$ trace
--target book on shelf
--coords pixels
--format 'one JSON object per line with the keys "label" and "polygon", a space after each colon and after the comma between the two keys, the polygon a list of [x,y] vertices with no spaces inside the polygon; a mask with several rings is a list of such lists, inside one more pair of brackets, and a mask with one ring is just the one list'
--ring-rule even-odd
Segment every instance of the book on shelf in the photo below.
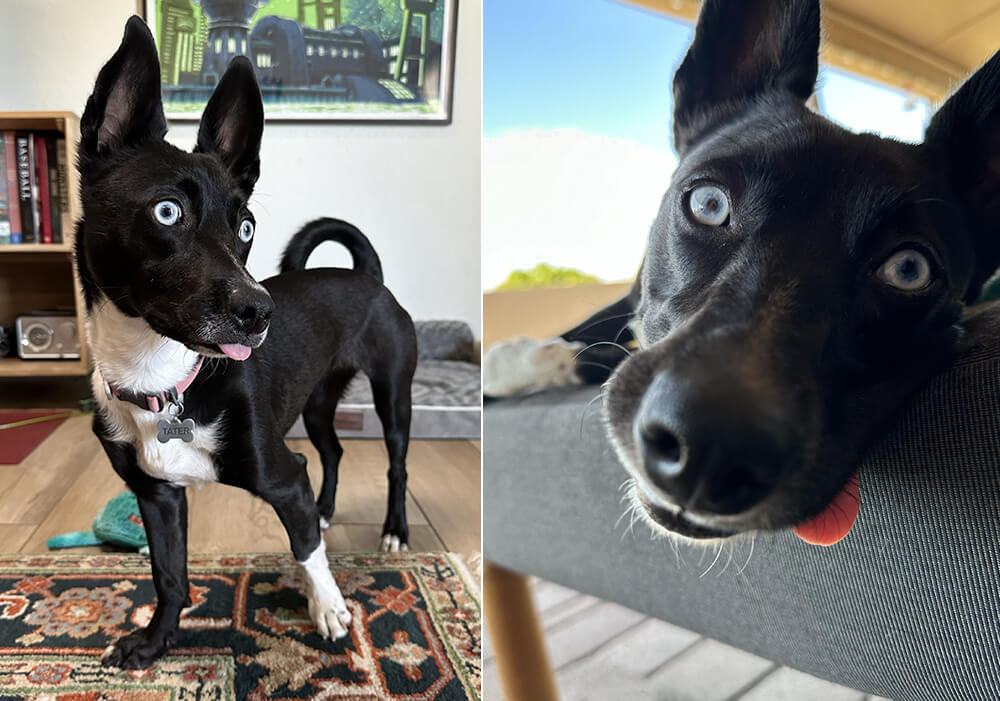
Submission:
{"label": "book on shelf", "polygon": [[38,222],[38,213],[35,204],[37,200],[37,186],[35,180],[35,168],[34,159],[33,136],[30,132],[15,132],[15,147],[17,166],[17,193],[22,225],[22,243],[33,243],[37,242]]}
{"label": "book on shelf", "polygon": [[8,207],[10,234],[8,243],[17,244],[22,243],[22,231],[20,219],[20,210],[17,198],[17,174],[14,133],[8,131],[2,133],[5,155],[5,165],[4,172]]}
{"label": "book on shelf", "polygon": [[5,170],[6,154],[4,141],[0,137],[0,165],[3,165],[4,172],[3,177],[0,177],[0,245],[10,244],[10,211]]}
{"label": "book on shelf", "polygon": [[2,131],[0,142],[0,245],[13,245],[25,243],[62,244],[72,231],[68,169],[70,165],[66,139],[62,133],[51,131]]}
{"label": "book on shelf", "polygon": [[64,232],[71,229],[72,224],[70,220],[68,195],[66,147],[65,138],[54,133],[48,141],[48,160],[50,171],[50,191],[52,199],[52,217],[53,237],[55,243],[64,243]]}
{"label": "book on shelf", "polygon": [[38,242],[48,244],[53,243],[53,238],[51,208],[51,201],[49,185],[49,170],[47,144],[46,136],[37,133],[34,138],[36,174],[36,179],[38,195],[36,205],[39,213]]}

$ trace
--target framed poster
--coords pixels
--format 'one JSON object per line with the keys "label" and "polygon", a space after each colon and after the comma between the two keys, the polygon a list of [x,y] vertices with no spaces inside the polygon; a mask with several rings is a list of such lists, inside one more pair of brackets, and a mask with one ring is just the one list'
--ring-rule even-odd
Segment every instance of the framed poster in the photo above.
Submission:
{"label": "framed poster", "polygon": [[230,60],[237,55],[246,55],[254,66],[262,92],[266,119],[450,124],[454,66],[457,0],[136,0],[156,40],[161,64],[163,101],[168,120],[197,119]]}

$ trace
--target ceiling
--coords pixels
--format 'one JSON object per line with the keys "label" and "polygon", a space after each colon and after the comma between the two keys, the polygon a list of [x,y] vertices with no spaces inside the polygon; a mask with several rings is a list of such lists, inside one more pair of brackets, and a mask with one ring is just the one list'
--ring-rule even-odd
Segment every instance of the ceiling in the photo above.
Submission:
{"label": "ceiling", "polygon": [[[823,0],[823,61],[882,82],[892,84],[939,102],[964,78],[1000,48],[1000,0],[849,0]],[[626,0],[632,3],[692,21],[697,15],[699,0]]]}

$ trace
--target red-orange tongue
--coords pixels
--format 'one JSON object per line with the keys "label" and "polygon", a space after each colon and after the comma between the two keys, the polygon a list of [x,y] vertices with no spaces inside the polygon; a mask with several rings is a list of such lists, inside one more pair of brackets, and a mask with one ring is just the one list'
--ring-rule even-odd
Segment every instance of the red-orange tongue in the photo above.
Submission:
{"label": "red-orange tongue", "polygon": [[836,544],[848,534],[857,519],[860,508],[860,493],[857,473],[855,472],[841,491],[825,509],[813,518],[793,528],[794,534],[807,543],[814,545],[828,546]]}

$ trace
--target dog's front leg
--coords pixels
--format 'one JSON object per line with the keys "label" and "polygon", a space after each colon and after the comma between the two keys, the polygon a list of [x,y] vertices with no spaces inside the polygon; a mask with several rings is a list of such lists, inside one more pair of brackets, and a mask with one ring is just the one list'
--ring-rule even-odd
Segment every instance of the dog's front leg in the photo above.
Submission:
{"label": "dog's front leg", "polygon": [[187,565],[186,545],[188,517],[185,489],[146,476],[138,466],[133,448],[126,444],[107,441],[102,436],[101,441],[115,469],[136,494],[149,545],[154,584],[157,594],[157,605],[151,621],[148,626],[119,639],[107,649],[102,658],[102,664],[130,669],[144,669],[165,654],[173,642],[178,627],[181,610],[190,604]]}
{"label": "dog's front leg", "polygon": [[275,440],[282,446],[275,456],[275,463],[284,467],[271,476],[267,483],[257,485],[255,492],[272,505],[288,534],[292,551],[304,574],[310,616],[320,636],[336,639],[347,635],[351,617],[344,599],[331,573],[320,527],[320,516],[307,474],[296,455],[287,450],[279,437]]}

